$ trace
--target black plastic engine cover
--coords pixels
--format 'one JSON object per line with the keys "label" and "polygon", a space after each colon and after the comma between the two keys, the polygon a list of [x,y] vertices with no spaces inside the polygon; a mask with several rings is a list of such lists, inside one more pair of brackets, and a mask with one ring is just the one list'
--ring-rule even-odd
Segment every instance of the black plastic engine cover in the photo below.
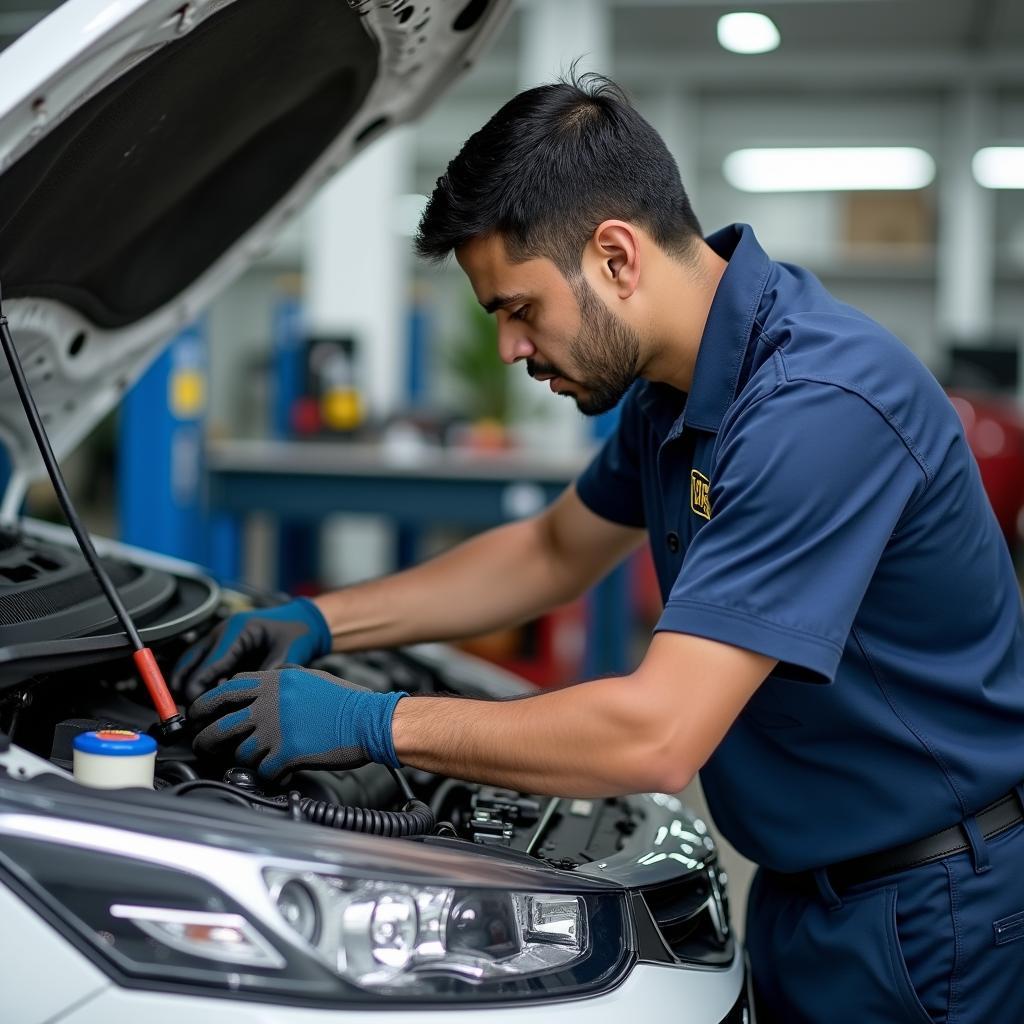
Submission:
{"label": "black plastic engine cover", "polygon": [[[129,655],[131,646],[80,551],[36,537],[6,532],[0,541],[0,689],[44,673],[74,669]],[[145,642],[152,643],[172,638],[203,623],[214,611],[221,595],[218,585],[201,574],[176,573],[144,561],[106,557],[102,560]]]}

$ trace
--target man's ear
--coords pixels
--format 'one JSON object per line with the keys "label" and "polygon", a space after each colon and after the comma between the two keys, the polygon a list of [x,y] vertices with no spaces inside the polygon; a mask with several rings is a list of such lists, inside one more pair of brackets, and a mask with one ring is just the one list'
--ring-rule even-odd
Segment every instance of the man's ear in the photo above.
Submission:
{"label": "man's ear", "polygon": [[620,298],[629,298],[639,285],[640,267],[640,236],[635,227],[621,220],[606,220],[596,228],[588,246],[588,254],[595,263],[600,279],[613,287]]}

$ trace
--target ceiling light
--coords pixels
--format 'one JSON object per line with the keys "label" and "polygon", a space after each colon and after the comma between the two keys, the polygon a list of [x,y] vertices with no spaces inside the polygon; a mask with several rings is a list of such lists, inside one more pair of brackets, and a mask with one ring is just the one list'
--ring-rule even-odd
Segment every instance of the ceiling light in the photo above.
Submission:
{"label": "ceiling light", "polygon": [[738,150],[728,155],[723,164],[723,174],[731,186],[746,192],[802,192],[815,191],[908,190],[924,188],[935,178],[935,164],[931,156],[921,149],[902,147],[836,148],[783,148]]}
{"label": "ceiling light", "polygon": [[972,165],[974,177],[979,184],[989,189],[1024,189],[1024,147],[988,147],[980,150],[973,156]]}
{"label": "ceiling light", "polygon": [[723,16],[718,20],[717,35],[720,45],[727,50],[743,54],[754,54],[767,52],[776,49],[780,42],[780,34],[774,22],[767,16],[756,13],[732,13]]}

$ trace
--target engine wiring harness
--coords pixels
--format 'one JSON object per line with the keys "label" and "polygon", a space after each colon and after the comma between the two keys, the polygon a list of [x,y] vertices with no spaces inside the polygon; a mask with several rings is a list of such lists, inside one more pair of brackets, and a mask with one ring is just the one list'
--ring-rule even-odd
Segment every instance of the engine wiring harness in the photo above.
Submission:
{"label": "engine wiring harness", "polygon": [[[429,834],[435,830],[436,818],[430,807],[415,797],[407,779],[400,771],[389,769],[407,802],[402,809],[393,811],[349,806],[302,796],[296,789],[277,797],[264,796],[237,785],[196,777],[162,787],[162,792],[184,797],[190,793],[205,793],[250,808],[282,813],[297,821],[304,821],[340,830],[391,837],[400,837]],[[176,765],[171,771],[179,776],[194,772],[187,766],[172,762],[160,769]]]}

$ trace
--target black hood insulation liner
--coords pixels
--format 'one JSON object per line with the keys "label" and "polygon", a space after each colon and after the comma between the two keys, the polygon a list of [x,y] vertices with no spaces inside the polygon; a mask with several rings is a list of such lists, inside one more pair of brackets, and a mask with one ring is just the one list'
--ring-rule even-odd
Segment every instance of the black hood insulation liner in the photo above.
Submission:
{"label": "black hood insulation liner", "polygon": [[0,177],[0,275],[6,295],[54,298],[72,306],[100,327],[117,328],[146,316],[181,292],[280,200],[334,140],[362,104],[377,75],[378,48],[345,0],[239,0],[133,68],[82,106]]}

